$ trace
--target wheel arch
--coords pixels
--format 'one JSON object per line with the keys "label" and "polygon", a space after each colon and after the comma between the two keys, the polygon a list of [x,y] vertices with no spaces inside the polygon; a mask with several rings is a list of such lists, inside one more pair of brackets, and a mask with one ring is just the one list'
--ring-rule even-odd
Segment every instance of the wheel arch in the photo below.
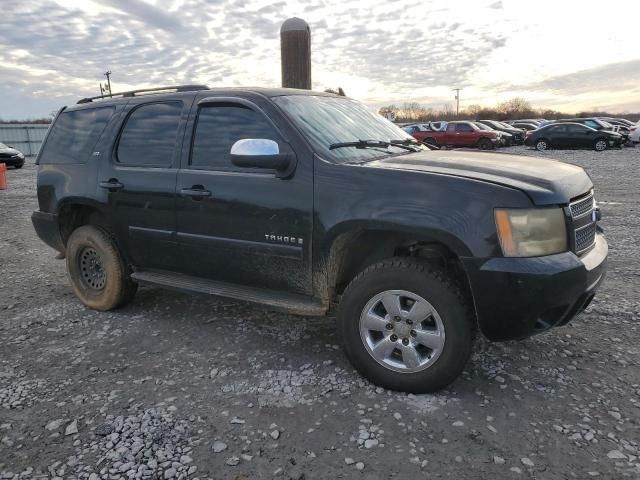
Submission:
{"label": "wheel arch", "polygon": [[[369,266],[391,257],[416,257],[438,262],[442,266],[454,269],[456,275],[466,276],[459,257],[472,256],[468,246],[454,235],[437,229],[426,229],[418,232],[389,224],[360,224],[328,234],[329,239],[322,250],[319,260],[320,274],[317,291],[321,299],[331,302],[340,294],[352,279]],[[468,279],[464,278],[464,283],[468,287]]]}
{"label": "wheel arch", "polygon": [[83,225],[90,224],[95,224],[111,231],[111,225],[102,205],[98,202],[89,199],[76,197],[67,199],[59,204],[57,211],[59,229],[62,242],[66,246],[69,237],[74,230]]}

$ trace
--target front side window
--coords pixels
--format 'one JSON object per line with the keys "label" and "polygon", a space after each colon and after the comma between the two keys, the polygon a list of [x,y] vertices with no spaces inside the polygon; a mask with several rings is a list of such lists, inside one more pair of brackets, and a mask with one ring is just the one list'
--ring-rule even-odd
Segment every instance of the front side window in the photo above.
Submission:
{"label": "front side window", "polygon": [[591,120],[588,120],[584,122],[585,124],[586,125],[590,127],[596,129],[598,129],[602,126],[595,121]]}
{"label": "front side window", "polygon": [[114,107],[101,107],[96,108],[67,111],[60,114],[51,129],[39,158],[39,163],[44,164],[77,163],[87,162],[97,142],[114,112]]}
{"label": "front side window", "polygon": [[240,139],[268,139],[278,141],[279,137],[276,131],[269,121],[261,114],[247,107],[237,104],[223,104],[201,107],[198,113],[193,139],[190,164],[192,168],[234,171],[244,171],[253,169],[245,169],[232,165],[230,158],[230,151],[233,144]]}
{"label": "front side window", "polygon": [[315,151],[323,158],[337,163],[364,162],[394,155],[411,153],[408,149],[393,145],[362,148],[352,147],[331,149],[330,145],[365,140],[387,142],[391,141],[412,142],[417,150],[421,148],[409,134],[381,116],[373,113],[357,101],[342,97],[307,95],[287,95],[272,98],[273,100],[285,113],[298,128],[311,144]]}
{"label": "front side window", "polygon": [[144,104],[134,109],[127,119],[120,138],[117,150],[117,161],[122,164],[137,166],[160,167],[170,167],[175,148],[180,119],[183,105],[181,101],[170,101],[172,102]]}

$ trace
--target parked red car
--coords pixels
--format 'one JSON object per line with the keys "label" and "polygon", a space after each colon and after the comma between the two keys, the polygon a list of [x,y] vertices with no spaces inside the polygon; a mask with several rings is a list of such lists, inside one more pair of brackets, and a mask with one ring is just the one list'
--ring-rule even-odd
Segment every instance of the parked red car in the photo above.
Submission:
{"label": "parked red car", "polygon": [[[423,141],[428,144],[432,144],[440,146],[469,147],[476,147],[485,150],[492,149],[496,147],[499,141],[497,132],[488,130],[482,130],[476,126],[473,122],[461,121],[448,122],[446,131],[431,131],[423,137]],[[416,136],[412,134],[416,139]]]}
{"label": "parked red car", "polygon": [[408,125],[402,127],[403,130],[413,136],[416,140],[420,141],[424,141],[433,132],[428,124],[414,124]]}

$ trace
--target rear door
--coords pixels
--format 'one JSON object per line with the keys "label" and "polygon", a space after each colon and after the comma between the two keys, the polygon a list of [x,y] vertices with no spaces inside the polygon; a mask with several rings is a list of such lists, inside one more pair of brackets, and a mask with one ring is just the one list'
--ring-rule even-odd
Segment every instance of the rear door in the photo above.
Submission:
{"label": "rear door", "polygon": [[107,158],[102,161],[98,176],[98,193],[108,205],[108,209],[117,239],[129,261],[135,266],[162,269],[173,269],[176,263],[175,238],[175,189],[182,139],[192,97],[187,101],[182,97],[153,101],[138,99],[132,100],[126,107],[121,128]]}
{"label": "rear door", "polygon": [[[311,294],[311,250],[313,187],[313,158],[299,145],[290,143],[297,137],[284,134],[286,126],[273,105],[265,99],[218,98],[211,97],[194,106],[187,131],[188,142],[183,150],[182,164],[177,183],[177,233],[183,257],[179,268],[183,273],[208,279],[306,294]],[[230,147],[238,140],[247,138],[270,139],[277,142],[282,150],[293,151],[297,157],[297,165],[294,173],[286,178],[278,178],[274,171],[236,167],[230,160]]]}
{"label": "rear door", "polygon": [[466,123],[460,123],[454,124],[455,130],[455,144],[462,146],[470,146],[475,145],[478,139],[477,136],[476,131],[470,124]]}
{"label": "rear door", "polygon": [[552,146],[558,148],[562,148],[567,147],[570,143],[567,126],[562,124],[551,126],[548,130],[544,135],[540,135],[540,137],[548,137],[549,141],[550,141]]}

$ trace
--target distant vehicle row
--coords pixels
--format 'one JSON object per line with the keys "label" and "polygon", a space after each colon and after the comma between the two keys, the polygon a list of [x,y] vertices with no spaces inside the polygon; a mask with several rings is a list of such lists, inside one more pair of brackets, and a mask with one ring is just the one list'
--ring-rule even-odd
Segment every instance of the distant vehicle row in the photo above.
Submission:
{"label": "distant vehicle row", "polygon": [[538,119],[523,119],[504,122],[492,120],[458,121],[448,122],[444,121],[410,124],[402,126],[404,130],[418,140],[430,145],[440,147],[474,147],[487,150],[503,146],[517,145],[524,143],[539,150],[554,148],[591,148],[599,150],[640,142],[640,122],[636,124],[624,119],[590,117],[554,120]]}
{"label": "distant vehicle row", "polygon": [[418,140],[433,146],[460,147],[474,147],[485,150],[492,149],[498,147],[524,143],[524,131],[498,122],[484,120],[476,122],[469,121],[435,122],[427,124],[415,124],[403,126],[404,130]]}

